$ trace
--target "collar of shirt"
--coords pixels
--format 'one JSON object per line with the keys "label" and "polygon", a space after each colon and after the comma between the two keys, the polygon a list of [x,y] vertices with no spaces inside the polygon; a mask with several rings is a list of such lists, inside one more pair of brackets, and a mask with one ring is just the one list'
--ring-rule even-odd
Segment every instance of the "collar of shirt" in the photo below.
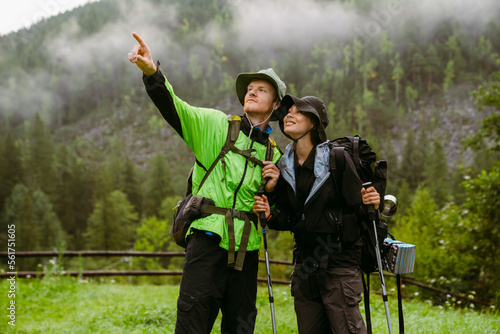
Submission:
{"label": "collar of shirt", "polygon": [[314,146],[311,150],[308,156],[302,165],[299,165],[297,157],[297,156],[295,153],[294,156],[295,170],[299,169],[299,168],[303,170],[303,169],[307,169],[311,171],[315,170],[314,169],[314,165],[316,152],[316,146]]}
{"label": "collar of shirt", "polygon": [[268,124],[264,130],[260,130],[262,129],[258,126],[255,126],[255,129],[259,130],[265,133],[269,134],[271,133],[273,129]]}
{"label": "collar of shirt", "polygon": [[314,172],[314,166],[316,151],[316,147],[313,148],[304,162],[302,166],[298,165],[296,154],[294,154],[295,166],[296,197],[298,202],[298,211],[302,211],[304,206],[305,201],[309,194],[313,185],[315,177]]}
{"label": "collar of shirt", "polygon": [[[268,142],[269,135],[272,130],[272,128],[268,125],[264,131],[260,130],[259,126],[255,126],[253,131],[252,132],[251,139],[265,145],[267,145],[267,140]],[[242,119],[241,130],[247,137],[250,133],[250,129],[251,127],[250,123],[245,115],[242,115],[241,118]]]}

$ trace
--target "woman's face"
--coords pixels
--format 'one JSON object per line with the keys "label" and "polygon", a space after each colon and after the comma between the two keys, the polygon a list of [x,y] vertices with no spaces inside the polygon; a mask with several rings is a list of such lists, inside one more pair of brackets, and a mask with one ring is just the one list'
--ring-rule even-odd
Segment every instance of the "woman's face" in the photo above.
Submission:
{"label": "woman's face", "polygon": [[303,113],[294,105],[288,110],[288,114],[284,118],[284,132],[288,135],[294,139],[300,138],[303,135],[309,131],[315,126],[313,122],[307,113]]}

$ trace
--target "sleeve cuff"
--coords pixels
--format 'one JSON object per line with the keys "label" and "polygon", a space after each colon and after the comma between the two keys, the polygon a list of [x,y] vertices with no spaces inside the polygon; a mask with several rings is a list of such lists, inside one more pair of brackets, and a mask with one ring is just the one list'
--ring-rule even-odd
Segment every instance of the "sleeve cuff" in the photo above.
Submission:
{"label": "sleeve cuff", "polygon": [[158,85],[164,85],[165,83],[165,79],[160,69],[160,63],[158,60],[156,65],[157,69],[155,73],[150,76],[143,74],[143,81],[147,89],[153,89]]}

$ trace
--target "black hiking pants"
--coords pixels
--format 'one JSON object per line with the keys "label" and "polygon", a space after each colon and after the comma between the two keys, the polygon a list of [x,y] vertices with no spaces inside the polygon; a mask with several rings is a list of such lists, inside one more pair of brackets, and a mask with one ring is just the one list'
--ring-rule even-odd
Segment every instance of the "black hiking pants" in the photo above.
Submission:
{"label": "black hiking pants", "polygon": [[197,334],[210,333],[220,309],[222,313],[221,334],[245,334],[254,332],[255,321],[257,313],[256,305],[258,258],[258,251],[247,251],[242,272],[227,267],[228,255],[227,251],[219,247],[220,237],[213,235],[208,235],[203,231],[195,231],[190,237],[186,250],[183,272],[177,304],[177,317],[175,334]]}
{"label": "black hiking pants", "polygon": [[296,263],[292,281],[292,294],[294,298],[294,305],[297,318],[299,334],[347,334],[360,333],[365,334],[367,330],[359,308],[363,288],[359,269],[353,268],[333,268],[323,269]]}

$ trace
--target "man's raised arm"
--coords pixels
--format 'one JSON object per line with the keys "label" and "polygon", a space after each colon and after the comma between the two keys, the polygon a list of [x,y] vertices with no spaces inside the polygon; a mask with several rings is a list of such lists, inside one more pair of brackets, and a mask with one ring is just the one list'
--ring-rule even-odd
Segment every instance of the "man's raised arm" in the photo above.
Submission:
{"label": "man's raised arm", "polygon": [[128,54],[129,61],[136,64],[143,71],[143,81],[146,87],[146,90],[149,96],[158,109],[161,114],[164,118],[183,139],[183,133],[180,119],[175,106],[172,95],[165,85],[165,79],[161,72],[154,62],[149,47],[137,33],[132,34],[139,44],[134,47]]}

